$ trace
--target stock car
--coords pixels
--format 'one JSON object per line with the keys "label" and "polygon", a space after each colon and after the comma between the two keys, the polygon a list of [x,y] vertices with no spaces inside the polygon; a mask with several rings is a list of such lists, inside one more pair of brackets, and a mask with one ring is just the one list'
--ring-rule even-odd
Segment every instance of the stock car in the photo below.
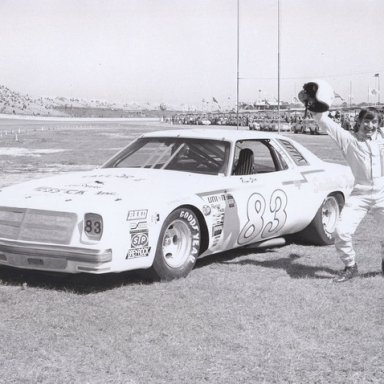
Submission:
{"label": "stock car", "polygon": [[270,125],[270,130],[276,132],[278,132],[280,128],[280,133],[281,132],[290,132],[291,130],[291,125],[285,121],[284,120],[280,120],[280,122],[276,121],[272,121]]}
{"label": "stock car", "polygon": [[320,128],[316,121],[314,119],[310,119],[306,118],[300,122],[295,123],[292,128],[292,130],[295,134],[300,133],[315,135],[326,134],[326,132]]}
{"label": "stock car", "polygon": [[33,180],[3,188],[0,192],[0,264],[17,268],[72,273],[90,273],[97,274],[139,269],[146,269],[162,280],[184,277],[193,269],[197,258],[241,247],[271,247],[284,244],[285,237],[296,236],[302,241],[319,245],[332,244],[335,225],[353,181],[349,168],[342,165],[325,162],[301,145],[288,137],[274,133],[223,129],[184,129],[147,133],[140,136],[95,170],[61,174],[46,178]]}

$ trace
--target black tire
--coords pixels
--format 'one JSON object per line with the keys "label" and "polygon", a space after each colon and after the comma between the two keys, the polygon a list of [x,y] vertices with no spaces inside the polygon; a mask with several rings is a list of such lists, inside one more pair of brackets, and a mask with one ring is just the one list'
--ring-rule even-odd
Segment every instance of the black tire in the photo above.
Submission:
{"label": "black tire", "polygon": [[330,195],[326,197],[311,223],[304,230],[294,236],[301,242],[316,245],[329,245],[334,243],[334,233],[341,210],[344,205],[344,198],[340,195]]}
{"label": "black tire", "polygon": [[160,233],[152,269],[158,279],[165,280],[171,280],[187,276],[193,268],[200,251],[201,239],[201,233],[198,218],[192,210],[187,208],[178,208],[169,215],[164,222]]}

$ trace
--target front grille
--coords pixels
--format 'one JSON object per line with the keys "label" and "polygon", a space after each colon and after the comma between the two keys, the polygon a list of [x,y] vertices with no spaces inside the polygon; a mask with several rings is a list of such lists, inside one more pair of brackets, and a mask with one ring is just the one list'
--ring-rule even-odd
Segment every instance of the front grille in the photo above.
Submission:
{"label": "front grille", "polygon": [[0,237],[12,240],[31,241],[45,243],[63,244],[64,245],[70,243],[73,231],[76,225],[77,217],[74,213],[28,209],[0,207]]}

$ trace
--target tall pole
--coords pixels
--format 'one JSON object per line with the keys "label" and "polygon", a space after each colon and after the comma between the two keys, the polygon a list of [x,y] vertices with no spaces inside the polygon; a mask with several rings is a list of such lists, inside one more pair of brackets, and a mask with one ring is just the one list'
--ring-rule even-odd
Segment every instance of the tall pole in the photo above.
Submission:
{"label": "tall pole", "polygon": [[280,0],[278,0],[278,133],[280,133]]}
{"label": "tall pole", "polygon": [[378,72],[377,76],[378,88],[377,86],[378,94],[378,104],[380,107],[380,76]]}
{"label": "tall pole", "polygon": [[239,129],[239,33],[239,11],[240,6],[239,4],[240,0],[237,0],[237,87],[236,106],[236,113],[237,129]]}

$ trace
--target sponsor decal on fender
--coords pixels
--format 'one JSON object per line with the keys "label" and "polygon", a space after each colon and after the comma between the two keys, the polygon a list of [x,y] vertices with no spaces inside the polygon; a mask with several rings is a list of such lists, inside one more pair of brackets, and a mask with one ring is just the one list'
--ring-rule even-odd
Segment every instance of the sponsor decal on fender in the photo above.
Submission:
{"label": "sponsor decal on fender", "polygon": [[41,192],[52,193],[56,194],[57,193],[62,193],[72,195],[82,195],[87,192],[83,190],[69,189],[58,188],[50,187],[38,187],[34,190]]}
{"label": "sponsor decal on fender", "polygon": [[141,248],[148,245],[148,231],[144,231],[146,232],[131,233],[131,244],[133,248]]}
{"label": "sponsor decal on fender", "polygon": [[223,203],[227,204],[229,208],[232,208],[236,206],[235,200],[232,194],[228,193],[226,189],[222,191],[217,191],[209,193],[197,194],[212,206],[214,204],[219,204]]}
{"label": "sponsor decal on fender", "polygon": [[146,209],[143,209],[139,210],[132,210],[128,211],[127,217],[126,221],[135,220],[145,219],[147,218],[148,210]]}
{"label": "sponsor decal on fender", "polygon": [[220,239],[223,232],[224,223],[225,215],[225,208],[219,204],[217,205],[212,205],[213,212],[212,221],[212,230],[213,246],[216,246]]}
{"label": "sponsor decal on fender", "polygon": [[147,226],[147,222],[143,221],[136,223],[131,223],[130,236],[131,234],[131,247],[128,251],[126,258],[127,259],[142,257],[146,257],[149,253],[151,248],[149,245],[149,239],[148,234],[149,234]]}
{"label": "sponsor decal on fender", "polygon": [[152,247],[147,246],[146,247],[138,248],[133,248],[129,249],[127,255],[126,254],[126,259],[130,259],[142,257],[146,257],[149,255],[151,248]]}
{"label": "sponsor decal on fender", "polygon": [[234,198],[233,195],[229,194],[228,193],[227,198],[229,208],[232,208],[236,206],[236,203]]}
{"label": "sponsor decal on fender", "polygon": [[[98,190],[83,190],[79,189],[61,188],[43,186],[35,188],[35,191],[54,194],[78,195],[84,195],[89,193],[93,191],[95,195],[101,195],[114,196],[117,194],[114,192],[110,192]],[[89,189],[89,185],[83,187]],[[97,189],[101,187],[96,187]]]}
{"label": "sponsor decal on fender", "polygon": [[216,225],[214,226],[213,227],[212,232],[212,236],[214,237],[218,236],[219,238],[222,233],[223,229],[223,225]]}
{"label": "sponsor decal on fender", "polygon": [[96,194],[97,195],[104,195],[113,196],[117,194],[114,192],[98,191]]}

